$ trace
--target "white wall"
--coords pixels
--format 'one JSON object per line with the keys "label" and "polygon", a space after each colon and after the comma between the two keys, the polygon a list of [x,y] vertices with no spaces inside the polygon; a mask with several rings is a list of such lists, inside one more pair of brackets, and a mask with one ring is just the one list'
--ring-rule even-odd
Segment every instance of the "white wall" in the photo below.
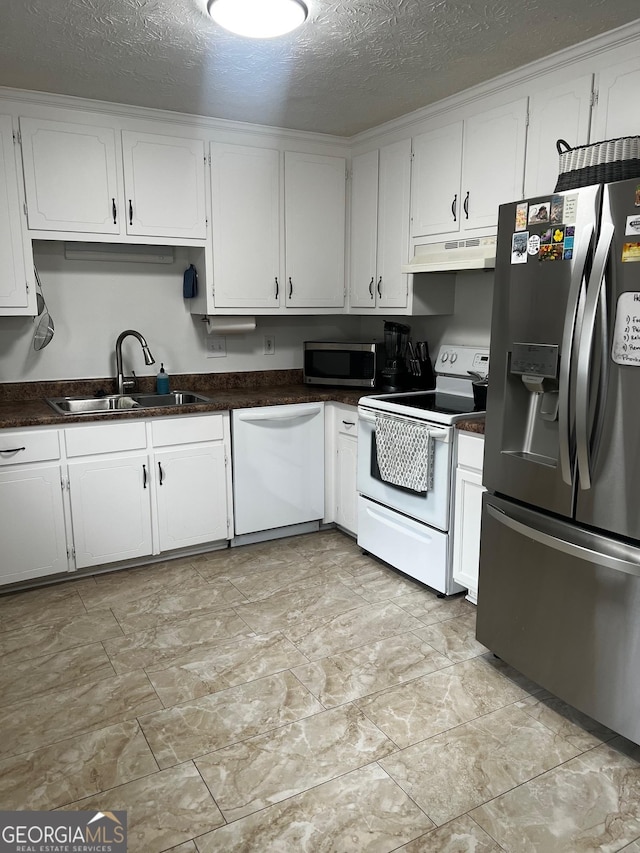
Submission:
{"label": "white wall", "polygon": [[[107,377],[115,374],[114,345],[120,332],[131,327],[145,336],[157,364],[145,367],[139,344],[131,338],[126,341],[123,351],[125,369],[141,375],[155,375],[162,360],[168,373],[201,373],[302,368],[302,341],[360,336],[360,319],[341,316],[313,317],[258,317],[255,331],[240,335],[225,335],[227,357],[207,358],[206,333],[201,318],[190,315],[188,302],[182,298],[182,276],[187,264],[183,250],[176,249],[176,260],[172,265],[66,260],[63,242],[35,241],[35,263],[40,274],[44,295],[55,325],[55,334],[50,344],[38,353],[33,348],[34,322],[29,318],[0,318],[0,382],[7,382]],[[263,352],[265,335],[275,335],[275,353],[267,357]]]}

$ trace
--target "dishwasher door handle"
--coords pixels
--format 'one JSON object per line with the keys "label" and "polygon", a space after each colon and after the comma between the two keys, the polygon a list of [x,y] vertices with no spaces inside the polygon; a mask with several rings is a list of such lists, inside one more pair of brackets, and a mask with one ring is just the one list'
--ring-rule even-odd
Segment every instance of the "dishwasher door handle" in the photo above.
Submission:
{"label": "dishwasher door handle", "polygon": [[317,405],[311,405],[300,408],[298,404],[298,409],[294,412],[290,411],[281,413],[265,412],[253,412],[250,414],[244,414],[241,412],[236,412],[237,419],[247,422],[284,421],[294,420],[318,414],[322,412],[322,407]]}

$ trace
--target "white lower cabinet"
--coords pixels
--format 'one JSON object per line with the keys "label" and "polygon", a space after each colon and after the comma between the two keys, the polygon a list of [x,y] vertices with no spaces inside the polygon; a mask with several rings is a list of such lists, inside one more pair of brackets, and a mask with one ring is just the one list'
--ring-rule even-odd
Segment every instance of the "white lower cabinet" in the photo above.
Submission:
{"label": "white lower cabinet", "polygon": [[482,484],[482,475],[484,444],[484,436],[461,431],[458,437],[458,454],[455,475],[454,506],[453,577],[456,582],[468,589],[467,599],[477,604],[479,559],[482,507],[482,495],[485,490]]}
{"label": "white lower cabinet", "polygon": [[333,522],[348,532],[357,535],[358,521],[356,476],[357,472],[357,426],[358,422],[357,407],[340,404],[326,403],[325,408],[325,457],[326,461],[325,480],[325,522]]}
{"label": "white lower cabinet", "polygon": [[0,572],[0,584],[17,583],[69,570],[63,496],[63,481],[58,430],[2,430],[0,434],[0,539],[1,545]]}

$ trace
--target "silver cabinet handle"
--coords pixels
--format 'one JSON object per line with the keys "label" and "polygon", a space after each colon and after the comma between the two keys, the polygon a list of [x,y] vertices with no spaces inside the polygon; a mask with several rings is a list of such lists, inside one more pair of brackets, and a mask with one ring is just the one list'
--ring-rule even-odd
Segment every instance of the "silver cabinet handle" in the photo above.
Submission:
{"label": "silver cabinet handle", "polygon": [[11,448],[7,449],[0,449],[0,453],[3,454],[8,454],[15,453],[26,450],[26,447],[22,446],[24,447]]}

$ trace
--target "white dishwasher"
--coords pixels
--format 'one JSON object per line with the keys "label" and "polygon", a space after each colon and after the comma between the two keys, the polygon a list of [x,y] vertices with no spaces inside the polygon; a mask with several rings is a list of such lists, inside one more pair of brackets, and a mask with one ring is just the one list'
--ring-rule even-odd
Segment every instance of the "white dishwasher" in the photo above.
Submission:
{"label": "white dishwasher", "polygon": [[232,410],[232,447],[234,510],[236,536],[291,527],[314,521],[318,527],[324,513],[324,402]]}

